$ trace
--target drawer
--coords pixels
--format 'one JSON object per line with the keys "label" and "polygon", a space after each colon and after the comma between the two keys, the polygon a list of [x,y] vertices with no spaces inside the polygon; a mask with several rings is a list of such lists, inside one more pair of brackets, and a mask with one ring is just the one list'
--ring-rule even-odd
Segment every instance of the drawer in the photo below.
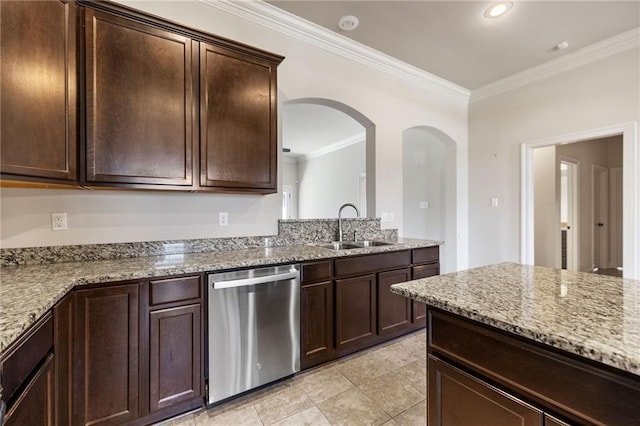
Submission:
{"label": "drawer", "polygon": [[301,283],[311,283],[313,282],[330,280],[332,276],[333,272],[333,261],[329,260],[325,260],[327,261],[310,262],[302,264],[301,273]]}
{"label": "drawer", "polygon": [[2,362],[2,396],[5,401],[9,400],[18,388],[35,372],[37,367],[42,361],[53,349],[53,315],[49,313],[37,323],[22,337],[21,337],[3,357]]}
{"label": "drawer", "polygon": [[412,267],[412,279],[418,279],[430,277],[434,276],[439,275],[439,264],[434,264],[420,265]]}
{"label": "drawer", "polygon": [[423,263],[431,263],[439,261],[439,246],[432,246],[434,247],[429,247],[414,249],[412,251],[412,263],[416,264]]}
{"label": "drawer", "polygon": [[375,254],[353,257],[348,257],[340,258],[335,260],[335,276],[340,277],[365,274],[378,271],[394,269],[409,266],[411,259],[410,251],[404,251]]}
{"label": "drawer", "polygon": [[200,276],[192,276],[188,277],[184,277],[150,281],[150,292],[149,290],[150,305],[156,305],[193,299],[197,299],[201,298],[201,293]]}

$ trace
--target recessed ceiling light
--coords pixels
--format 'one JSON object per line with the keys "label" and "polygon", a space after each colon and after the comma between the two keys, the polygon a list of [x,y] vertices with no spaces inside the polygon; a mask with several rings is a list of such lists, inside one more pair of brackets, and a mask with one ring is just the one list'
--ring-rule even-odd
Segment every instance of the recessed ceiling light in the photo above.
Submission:
{"label": "recessed ceiling light", "polygon": [[338,26],[341,30],[345,31],[349,31],[353,30],[358,27],[359,23],[359,21],[357,17],[351,15],[345,16],[344,16],[338,20]]}
{"label": "recessed ceiling light", "polygon": [[487,18],[492,19],[497,18],[503,15],[511,9],[513,4],[510,0],[505,2],[501,2],[493,3],[485,10],[484,15]]}

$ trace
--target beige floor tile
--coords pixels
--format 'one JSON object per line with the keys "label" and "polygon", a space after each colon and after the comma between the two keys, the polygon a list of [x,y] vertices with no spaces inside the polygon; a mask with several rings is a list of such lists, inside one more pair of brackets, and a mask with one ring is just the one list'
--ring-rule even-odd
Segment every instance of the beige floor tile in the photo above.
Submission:
{"label": "beige floor tile", "polygon": [[182,415],[156,424],[156,426],[195,426],[194,414],[190,414]]}
{"label": "beige floor tile", "polygon": [[351,426],[368,425],[380,425],[390,419],[383,409],[377,406],[374,401],[357,388],[353,388],[341,394],[335,396],[318,404],[319,408],[332,425],[347,425]]}
{"label": "beige floor tile", "polygon": [[424,400],[395,417],[396,422],[403,426],[422,426],[426,425],[426,400]]}
{"label": "beige floor tile", "polygon": [[394,370],[398,379],[406,382],[412,385],[417,390],[424,395],[426,395],[426,377],[427,373],[426,366],[426,360],[421,359],[408,364],[398,369]]}
{"label": "beige floor tile", "polygon": [[264,426],[254,407],[250,405],[246,406],[222,412],[217,412],[210,410],[209,412],[205,412],[195,417],[195,426],[214,426]]}
{"label": "beige floor tile", "polygon": [[377,356],[375,352],[369,352],[358,357],[352,358],[344,362],[340,362],[336,365],[336,369],[355,385],[359,385],[373,377],[377,377],[388,372],[392,369],[388,362],[381,356]]}
{"label": "beige floor tile", "polygon": [[395,426],[400,425],[393,419],[388,420],[390,421],[385,422],[382,426]]}
{"label": "beige floor tile", "polygon": [[313,374],[308,375],[300,380],[298,386],[304,390],[314,403],[318,403],[343,392],[355,386],[348,379],[335,368],[331,368],[318,371]]}
{"label": "beige floor tile", "polygon": [[399,379],[397,371],[393,371],[376,378],[370,379],[358,387],[379,406],[385,410],[392,418],[409,408],[413,406],[425,398],[425,395],[420,392],[412,386],[409,382]]}
{"label": "beige floor tile", "polygon": [[304,410],[314,405],[303,389],[296,386],[292,386],[273,395],[273,397],[263,400],[254,406],[260,418],[265,425],[270,425],[294,414]]}
{"label": "beige floor tile", "polygon": [[293,415],[281,421],[274,424],[274,426],[330,426],[330,423],[318,408],[316,405]]}

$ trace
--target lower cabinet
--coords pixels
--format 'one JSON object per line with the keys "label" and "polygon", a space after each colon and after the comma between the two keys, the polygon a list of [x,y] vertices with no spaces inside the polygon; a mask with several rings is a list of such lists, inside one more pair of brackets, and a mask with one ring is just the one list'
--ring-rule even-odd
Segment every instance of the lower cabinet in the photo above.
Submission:
{"label": "lower cabinet", "polygon": [[354,346],[367,344],[373,341],[376,335],[376,278],[374,274],[344,279],[335,280],[336,298],[335,310],[336,326],[336,347],[338,351]]}
{"label": "lower cabinet", "polygon": [[73,330],[73,364],[72,381],[73,405],[72,414],[73,424],[120,423],[130,422],[139,416],[139,319],[138,299],[139,284],[136,282],[127,284],[74,291]]}
{"label": "lower cabinet", "polygon": [[301,288],[301,365],[303,369],[307,367],[329,361],[335,357],[334,336],[334,294],[332,281],[323,281],[318,283],[303,284]]}
{"label": "lower cabinet", "polygon": [[[60,373],[58,379],[58,424],[149,424],[198,407],[202,406],[204,394],[203,349],[203,292],[201,275],[119,283],[74,291],[70,303],[65,300],[55,308],[57,353],[67,354],[67,361],[59,359]],[[64,325],[71,322],[70,330]],[[67,398],[71,399],[71,404],[66,403]]]}
{"label": "lower cabinet", "polygon": [[438,254],[439,246],[415,249],[323,260],[303,263],[301,269],[301,369],[305,369],[371,346],[423,327],[426,323],[426,306],[391,292],[390,288],[393,284],[439,274]]}
{"label": "lower cabinet", "polygon": [[2,398],[7,404],[7,410],[4,425],[55,425],[55,363],[53,339],[53,319],[51,314],[47,313],[1,355],[0,359],[2,383],[0,387]]}
{"label": "lower cabinet", "polygon": [[54,355],[51,353],[42,366],[37,372],[34,377],[9,410],[3,426],[44,425],[54,425],[54,400]]}
{"label": "lower cabinet", "polygon": [[481,425],[504,426],[541,426],[543,418],[543,412],[520,400],[434,357],[429,354],[427,362],[429,397],[427,411],[428,424],[432,426]]}
{"label": "lower cabinet", "polygon": [[408,267],[402,269],[383,272],[378,274],[377,287],[378,311],[378,324],[377,333],[381,336],[400,333],[411,330],[412,325],[412,320],[411,299],[396,294],[391,292],[391,285],[403,282],[409,281],[411,277],[411,271]]}

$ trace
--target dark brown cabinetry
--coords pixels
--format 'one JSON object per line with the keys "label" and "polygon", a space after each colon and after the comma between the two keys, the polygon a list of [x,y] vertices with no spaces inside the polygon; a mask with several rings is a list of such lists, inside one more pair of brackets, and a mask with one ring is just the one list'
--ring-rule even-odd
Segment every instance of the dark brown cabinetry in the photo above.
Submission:
{"label": "dark brown cabinetry", "polygon": [[193,182],[193,153],[197,140],[194,136],[194,120],[193,99],[195,71],[192,60],[197,64],[197,43],[193,46],[190,38],[162,29],[104,12],[86,8],[85,13],[86,82],[86,183],[91,184],[117,184],[185,186],[190,188]]}
{"label": "dark brown cabinetry", "polygon": [[2,179],[46,181],[64,183],[74,183],[77,179],[77,127],[76,40],[76,4],[72,1],[49,0],[38,2],[36,7],[32,2],[10,1],[0,1],[0,50],[2,54],[2,65],[0,73],[0,83],[2,120],[0,126],[0,154]]}
{"label": "dark brown cabinetry", "polygon": [[335,357],[334,333],[334,286],[332,280],[332,267],[333,261],[312,262],[302,265],[301,280],[301,364],[303,368],[329,361]]}
{"label": "dark brown cabinetry", "polygon": [[0,360],[2,367],[2,397],[7,403],[7,416],[4,425],[54,425],[55,401],[55,361],[53,351],[53,320],[50,313],[39,321],[21,338],[5,352]]}
{"label": "dark brown cabinetry", "polygon": [[[439,275],[439,264],[436,257],[436,263],[431,263],[415,266],[412,269],[412,279],[419,279]],[[414,324],[426,325],[427,311],[426,304],[413,300],[412,301],[412,320]],[[428,256],[427,258],[433,262],[432,257]],[[432,251],[432,248],[428,249]]]}
{"label": "dark brown cabinetry", "polygon": [[138,282],[119,285],[76,291],[74,295],[73,330],[73,399],[72,424],[123,423],[131,421],[138,417],[139,409],[138,399],[139,391],[139,334]]}
{"label": "dark brown cabinetry", "polygon": [[374,274],[336,280],[335,284],[336,294],[335,312],[336,326],[336,349],[340,351],[354,346],[369,345],[376,336],[376,278]]}
{"label": "dark brown cabinetry", "polygon": [[412,312],[411,299],[405,297],[391,292],[391,285],[411,280],[411,271],[408,267],[402,269],[384,272],[378,274],[377,292],[378,306],[378,322],[377,329],[378,335],[382,336],[401,333],[409,330],[412,326]]}
{"label": "dark brown cabinetry", "polygon": [[145,397],[143,415],[150,413],[158,418],[172,414],[178,406],[185,409],[178,412],[198,407],[202,405],[204,372],[202,368],[203,332],[202,328],[203,294],[200,276],[190,276],[143,282],[141,288],[143,303],[142,336],[149,336],[142,341],[148,341],[148,347],[143,348],[141,375],[144,383],[148,382],[148,398],[146,392],[140,393]]}
{"label": "dark brown cabinetry", "polygon": [[[538,426],[542,424],[543,415],[541,411],[449,365],[429,355],[427,362],[428,366],[428,375],[429,397],[427,413],[429,426],[468,425],[472,424],[502,426]],[[464,400],[464,409],[460,406]]]}
{"label": "dark brown cabinetry", "polygon": [[[466,424],[465,419],[460,417],[472,412],[471,423],[476,424],[540,425],[543,417],[546,425],[563,425],[565,418],[568,424],[599,424],[624,425],[640,423],[640,380],[637,376],[564,352],[459,316],[429,307],[429,325],[427,339],[428,416],[429,424]],[[490,419],[499,414],[499,418],[485,422],[479,419]]]}
{"label": "dark brown cabinetry", "polygon": [[124,423],[145,424],[154,422],[202,406],[204,392],[203,351],[203,293],[201,275],[109,284],[93,288],[76,290],[55,307],[57,353],[62,355],[58,360],[59,370],[57,391],[60,396],[57,416],[59,424],[120,424]]}
{"label": "dark brown cabinetry", "polygon": [[305,369],[368,347],[424,326],[426,314],[416,310],[411,300],[390,292],[391,285],[415,278],[434,275],[439,272],[438,255],[439,246],[402,251],[355,256],[306,263],[302,265],[301,309],[301,367]]}
{"label": "dark brown cabinetry", "polygon": [[254,55],[245,54],[215,45],[202,43],[200,49],[200,168],[200,185],[204,188],[214,188],[221,191],[246,191],[270,193],[277,191],[277,137],[276,70],[281,58],[264,59]]}

